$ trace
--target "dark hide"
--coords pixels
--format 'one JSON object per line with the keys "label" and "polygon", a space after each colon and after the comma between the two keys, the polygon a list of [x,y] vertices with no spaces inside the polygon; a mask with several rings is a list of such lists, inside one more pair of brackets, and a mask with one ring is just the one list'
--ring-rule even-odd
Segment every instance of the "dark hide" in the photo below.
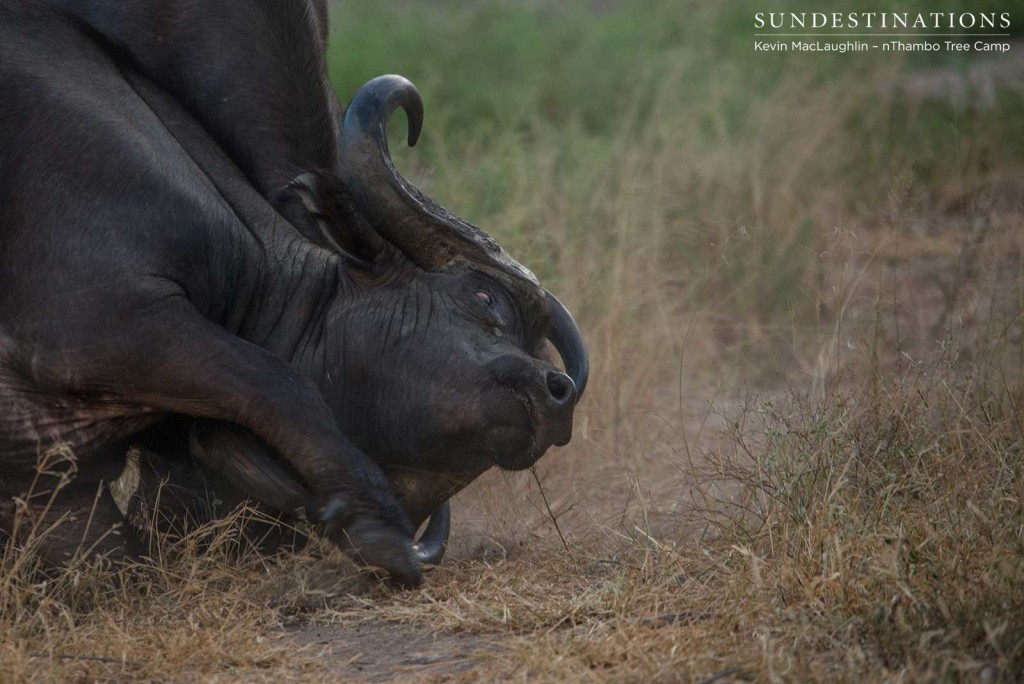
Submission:
{"label": "dark hide", "polygon": [[[103,484],[118,478],[130,444],[174,416],[178,439],[211,472],[280,513],[300,508],[325,524],[329,537],[403,582],[417,583],[422,575],[410,543],[414,524],[487,467],[527,468],[552,444],[568,442],[576,394],[571,383],[543,354],[549,314],[526,306],[499,281],[469,265],[434,273],[369,229],[336,177],[338,104],[326,85],[323,55],[326,15],[322,4],[295,2],[36,2],[1,0],[0,19],[0,528],[11,529],[19,516],[47,524],[71,511],[76,517],[40,545],[44,557],[57,564],[82,550],[119,557],[144,550]],[[38,478],[40,456],[58,444],[68,444],[78,461],[55,463]],[[142,476],[162,478],[174,469],[158,464]],[[10,497],[24,497],[34,482],[36,489],[23,510]],[[198,510],[203,504],[184,495],[182,510]],[[198,487],[187,472],[179,478],[183,491]],[[49,506],[49,496],[62,479],[68,480]]]}
{"label": "dark hide", "polygon": [[[135,0],[126,3],[113,0],[51,0],[117,59],[164,90],[189,112],[240,168],[255,188],[311,240],[323,241],[292,183],[301,173],[330,174],[337,162],[336,120],[341,108],[328,82],[324,66],[328,20],[325,0]],[[339,220],[353,222],[350,214]]]}

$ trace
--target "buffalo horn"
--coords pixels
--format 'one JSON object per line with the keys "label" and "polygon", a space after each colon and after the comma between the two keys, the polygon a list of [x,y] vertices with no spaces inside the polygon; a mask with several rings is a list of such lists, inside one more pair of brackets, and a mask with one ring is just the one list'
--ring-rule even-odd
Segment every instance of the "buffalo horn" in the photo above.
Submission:
{"label": "buffalo horn", "polygon": [[425,564],[437,564],[445,554],[450,531],[450,503],[446,500],[438,507],[430,517],[427,526],[419,540],[414,543],[414,551],[418,560]]}
{"label": "buffalo horn", "polygon": [[357,208],[379,234],[399,249],[417,265],[429,271],[447,271],[463,262],[489,273],[509,288],[513,294],[534,299],[539,305],[542,294],[539,282],[534,274],[507,254],[496,241],[480,229],[453,215],[424,195],[396,171],[387,146],[386,123],[397,108],[404,109],[408,120],[408,145],[415,145],[422,127],[423,103],[420,94],[410,81],[396,74],[374,78],[359,89],[346,109],[340,126],[338,175],[351,194]]}
{"label": "buffalo horn", "polygon": [[588,380],[589,370],[589,360],[587,350],[580,331],[572,315],[553,294],[545,290],[551,321],[549,339],[561,356],[565,370],[575,384],[577,400],[582,397]]}

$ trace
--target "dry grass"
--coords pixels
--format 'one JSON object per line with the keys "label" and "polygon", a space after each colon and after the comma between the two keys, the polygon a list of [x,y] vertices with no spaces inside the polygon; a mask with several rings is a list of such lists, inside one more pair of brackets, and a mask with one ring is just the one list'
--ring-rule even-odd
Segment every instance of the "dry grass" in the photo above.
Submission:
{"label": "dry grass", "polygon": [[[426,162],[396,150],[397,162],[430,193],[489,229],[577,312],[593,353],[593,378],[571,447],[548,455],[536,471],[548,501],[531,475],[488,474],[455,500],[455,548],[419,592],[391,593],[361,578],[342,557],[322,546],[293,557],[264,558],[246,544],[239,528],[252,511],[153,547],[158,562],[114,578],[100,565],[78,564],[56,578],[37,580],[29,555],[7,543],[0,565],[0,681],[151,680],[306,681],[375,678],[609,681],[1016,681],[1024,671],[1024,414],[1024,158],[1004,142],[1020,111],[1019,97],[1000,110],[961,109],[910,97],[905,64],[867,61],[825,76],[811,59],[796,61],[750,96],[745,65],[722,62],[713,79],[694,80],[706,65],[691,52],[669,50],[660,66],[638,75],[620,115],[598,127],[570,106],[525,132],[517,119],[478,135],[428,122]],[[404,652],[387,634],[461,635],[468,658],[449,664],[412,658],[371,671],[358,669],[368,655],[344,650],[361,625],[386,626],[369,650]],[[311,625],[330,636],[311,640]]]}

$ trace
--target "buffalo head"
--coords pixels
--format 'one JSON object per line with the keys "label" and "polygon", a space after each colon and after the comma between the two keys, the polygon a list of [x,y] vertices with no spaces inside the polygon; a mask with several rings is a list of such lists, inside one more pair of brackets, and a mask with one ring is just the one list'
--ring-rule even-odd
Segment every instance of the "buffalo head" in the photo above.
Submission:
{"label": "buffalo head", "polygon": [[[373,303],[356,315],[366,323],[355,328],[372,332],[364,342],[380,354],[363,369],[349,368],[345,378],[366,373],[367,405],[374,407],[365,442],[383,463],[395,461],[433,472],[476,469],[494,464],[511,470],[529,467],[552,445],[564,445],[571,437],[573,409],[587,378],[587,353],[573,319],[555,297],[542,288],[533,273],[513,259],[486,233],[454,216],[430,200],[397,173],[388,154],[385,125],[392,113],[401,106],[409,117],[409,145],[415,145],[422,124],[423,106],[419,93],[410,82],[400,76],[382,76],[361,87],[347,109],[340,130],[339,177],[373,231],[394,248],[371,251],[373,263],[363,276],[378,278]],[[545,340],[554,342],[568,373],[555,368],[545,356]]]}
{"label": "buffalo head", "polygon": [[[344,434],[384,470],[409,520],[415,527],[437,511],[418,549],[421,560],[438,561],[447,542],[448,498],[491,466],[518,471],[534,464],[552,445],[561,446],[571,439],[574,408],[587,383],[589,357],[573,317],[527,268],[517,262],[482,230],[450,214],[398,174],[387,150],[386,123],[399,107],[408,115],[410,146],[416,143],[422,125],[423,103],[415,87],[401,76],[381,76],[361,87],[338,122],[338,162],[333,174],[302,174],[293,184],[329,250],[341,255],[339,273],[319,321],[292,359],[316,379]],[[193,445],[230,473],[232,480],[246,492],[265,492],[264,502],[285,510],[303,501],[302,488],[267,458],[255,469],[251,445],[207,431]],[[560,356],[564,371],[546,353],[549,341]],[[226,464],[248,464],[243,472]]]}

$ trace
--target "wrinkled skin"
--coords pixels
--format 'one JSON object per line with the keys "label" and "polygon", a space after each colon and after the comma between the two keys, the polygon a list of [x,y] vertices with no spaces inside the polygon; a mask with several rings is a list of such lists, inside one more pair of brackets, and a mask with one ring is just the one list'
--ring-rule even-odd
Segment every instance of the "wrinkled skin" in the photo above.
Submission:
{"label": "wrinkled skin", "polygon": [[[327,87],[323,59],[326,13],[322,3],[114,2],[0,1],[0,420],[0,527],[10,530],[19,514],[48,522],[71,510],[78,517],[47,538],[40,551],[55,564],[83,549],[117,558],[141,554],[143,548],[102,483],[119,476],[128,446],[170,418],[200,465],[278,512],[302,509],[325,523],[329,537],[409,585],[420,582],[421,570],[410,546],[414,523],[488,467],[523,468],[570,437],[575,387],[542,353],[550,323],[541,292],[464,259],[437,271],[423,268],[421,259],[382,238],[337,177],[339,105]],[[77,454],[77,474],[49,508],[44,504],[63,464],[56,464],[20,514],[9,497],[23,496],[34,482],[39,454],[61,441]],[[317,183],[294,183],[305,174]]]}

